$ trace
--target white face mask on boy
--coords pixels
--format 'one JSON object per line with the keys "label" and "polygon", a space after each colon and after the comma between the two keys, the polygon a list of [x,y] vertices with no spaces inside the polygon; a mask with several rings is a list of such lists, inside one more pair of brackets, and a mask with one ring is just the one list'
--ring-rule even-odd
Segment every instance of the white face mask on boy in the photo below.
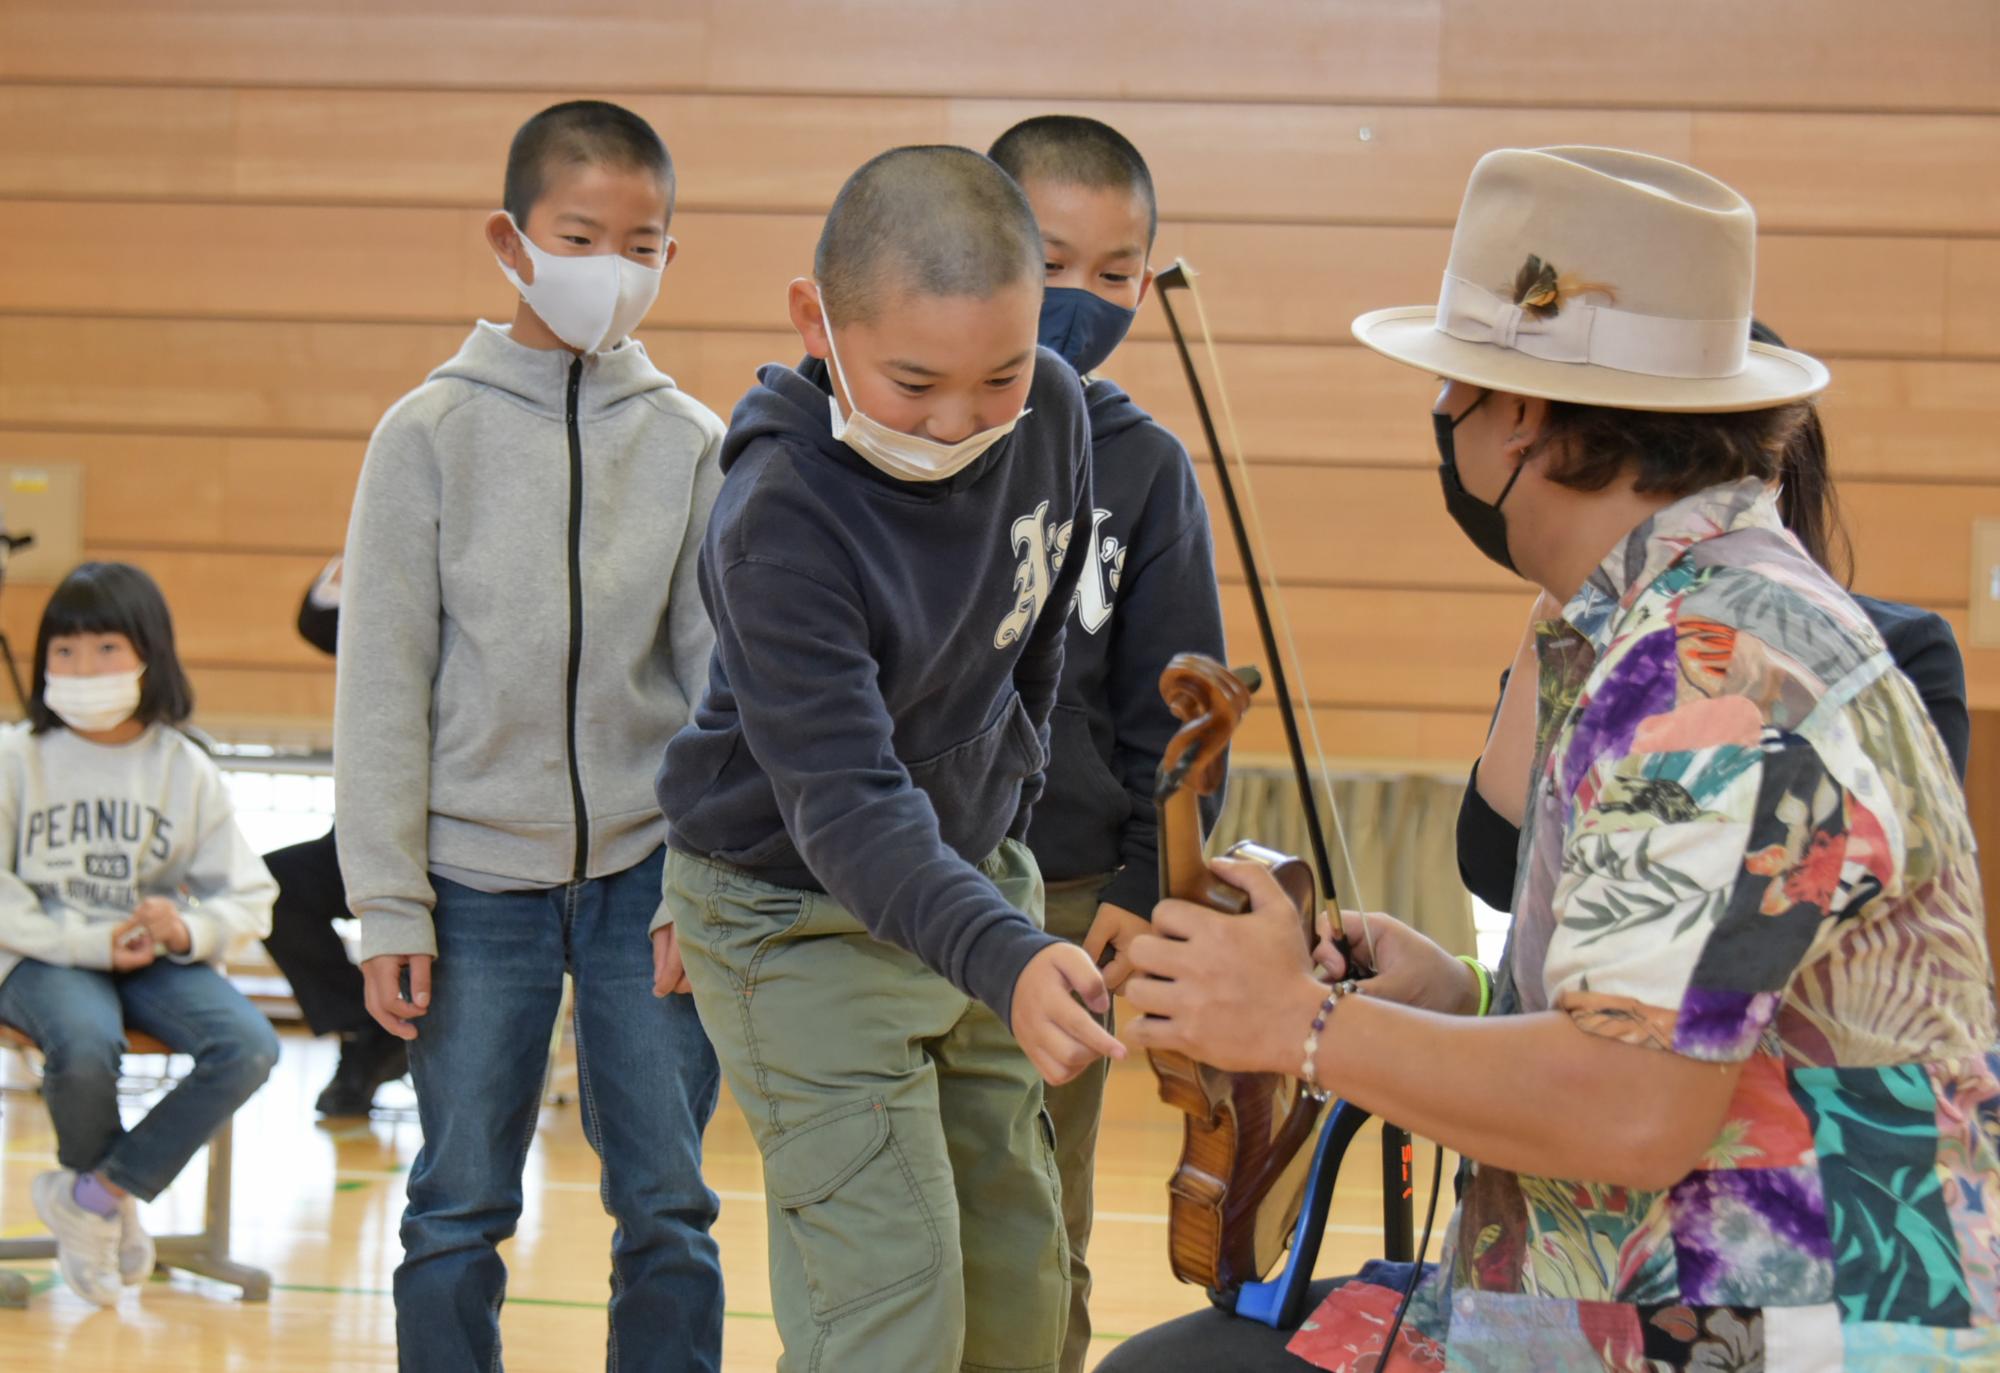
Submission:
{"label": "white face mask on boy", "polygon": [[570,256],[549,253],[535,245],[509,214],[508,219],[535,270],[533,283],[526,282],[502,260],[500,269],[545,324],[563,342],[583,353],[598,353],[617,346],[642,321],[659,293],[664,263],[650,267],[617,253]]}
{"label": "white face mask on boy", "polygon": [[980,431],[949,445],[890,428],[862,412],[844,375],[833,340],[834,327],[826,314],[822,294],[821,305],[834,376],[849,405],[849,414],[843,417],[837,397],[829,396],[832,435],[885,473],[902,481],[924,482],[944,480],[972,463],[1012,430],[1029,410],[1025,407],[1005,423]]}
{"label": "white face mask on boy", "polygon": [[43,703],[72,730],[91,733],[105,732],[117,728],[132,717],[139,705],[143,667],[132,671],[84,676],[51,674],[44,676]]}

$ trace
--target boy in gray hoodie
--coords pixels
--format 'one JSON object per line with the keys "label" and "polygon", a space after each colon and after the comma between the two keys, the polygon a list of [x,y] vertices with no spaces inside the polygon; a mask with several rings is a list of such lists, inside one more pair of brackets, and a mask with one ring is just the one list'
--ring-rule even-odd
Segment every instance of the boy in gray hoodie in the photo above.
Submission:
{"label": "boy in gray hoodie", "polygon": [[507,166],[505,207],[487,222],[487,240],[522,298],[511,327],[479,322],[458,354],[388,412],[370,443],[349,528],[336,700],[338,847],[350,907],[359,919],[369,1012],[408,1045],[425,1141],[411,1172],[395,1292],[403,1369],[497,1368],[505,1271],[495,1246],[512,1234],[565,970],[575,977],[577,1055],[586,1133],[601,1159],[605,1206],[615,1219],[607,1368],[712,1371],[719,1363],[723,1292],[711,1227],[718,1202],[700,1178],[700,1139],[717,1097],[718,1067],[678,973],[672,926],[648,942],[660,895],[665,824],[652,793],[653,762],[688,715],[714,642],[694,580],[700,537],[719,486],[720,421],[655,368],[630,332],[646,314],[676,246],[667,233],[675,184],[667,150],[644,120],[614,105],[585,100],[544,110],[516,134]]}

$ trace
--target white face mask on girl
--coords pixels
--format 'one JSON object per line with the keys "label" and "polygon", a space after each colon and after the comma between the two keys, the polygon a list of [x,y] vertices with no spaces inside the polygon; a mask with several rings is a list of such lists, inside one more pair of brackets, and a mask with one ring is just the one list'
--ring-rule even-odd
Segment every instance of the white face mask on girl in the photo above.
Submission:
{"label": "white face mask on girl", "polygon": [[615,252],[570,257],[549,253],[535,245],[509,214],[508,219],[534,268],[534,282],[527,283],[503,261],[498,264],[504,274],[559,340],[584,353],[598,353],[617,346],[641,322],[659,293],[664,263],[664,245],[661,265],[649,267]]}
{"label": "white face mask on girl", "polygon": [[945,444],[890,428],[865,414],[855,402],[833,342],[834,329],[821,297],[821,306],[835,380],[848,401],[850,414],[843,416],[837,397],[829,396],[832,435],[888,475],[909,482],[943,481],[972,463],[1015,428],[1021,417],[1029,413],[1027,407],[1003,424],[975,433],[955,443]]}
{"label": "white face mask on girl", "polygon": [[143,672],[142,668],[127,672],[109,673],[86,676],[47,674],[44,680],[43,703],[72,730],[90,733],[104,732],[117,728],[132,717],[139,705]]}

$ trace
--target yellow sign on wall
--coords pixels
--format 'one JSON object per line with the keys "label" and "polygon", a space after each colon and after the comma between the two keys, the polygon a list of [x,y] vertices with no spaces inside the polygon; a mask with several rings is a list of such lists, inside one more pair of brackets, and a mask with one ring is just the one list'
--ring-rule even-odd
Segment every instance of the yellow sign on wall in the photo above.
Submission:
{"label": "yellow sign on wall", "polygon": [[83,559],[83,472],[77,463],[19,464],[0,465],[0,532],[14,539],[32,535],[33,542],[5,554],[4,571],[6,579],[19,583],[54,584]]}

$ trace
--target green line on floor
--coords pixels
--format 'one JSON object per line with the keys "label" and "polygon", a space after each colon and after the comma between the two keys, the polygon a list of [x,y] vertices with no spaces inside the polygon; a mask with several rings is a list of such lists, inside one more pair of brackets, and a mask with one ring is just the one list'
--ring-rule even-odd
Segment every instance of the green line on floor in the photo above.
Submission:
{"label": "green line on floor", "polygon": [[[304,1294],[393,1298],[393,1289],[352,1286],[291,1283],[272,1283],[273,1291]],[[551,1309],[603,1311],[605,1302],[508,1296],[506,1304]],[[32,1295],[41,1295],[59,1284],[56,1270],[14,1269],[27,1274],[41,1274],[30,1289]],[[725,1319],[772,1321],[776,1318],[771,1312],[725,1310]],[[1091,1339],[1114,1342],[1130,1338],[1124,1333],[1094,1331]],[[166,1281],[164,1275],[155,1273],[154,1281]]]}

